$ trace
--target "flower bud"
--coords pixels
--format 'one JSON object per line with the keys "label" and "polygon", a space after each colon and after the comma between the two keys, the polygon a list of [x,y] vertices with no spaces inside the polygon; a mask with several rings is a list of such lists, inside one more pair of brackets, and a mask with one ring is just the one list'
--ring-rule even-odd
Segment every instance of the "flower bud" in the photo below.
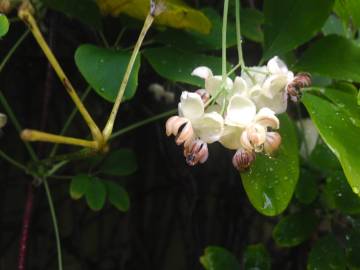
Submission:
{"label": "flower bud", "polygon": [[179,145],[183,143],[187,143],[191,140],[192,140],[194,133],[192,126],[189,120],[185,118],[177,116],[173,116],[168,119],[166,123],[166,132],[167,136],[174,135],[176,143]]}
{"label": "flower bud", "polygon": [[0,0],[0,13],[6,14],[10,13],[13,7],[11,4],[10,0]]}
{"label": "flower bud", "polygon": [[294,78],[292,82],[288,84],[287,88],[287,92],[293,102],[297,102],[299,98],[300,90],[305,87],[309,87],[311,84],[311,75],[308,73],[298,73]]}
{"label": "flower bud", "polygon": [[252,124],[245,129],[241,135],[240,140],[240,142],[244,149],[248,151],[250,151],[254,150],[257,152],[261,152],[262,150],[262,146],[265,141],[266,137],[266,131],[264,127],[260,125],[256,124]]}
{"label": "flower bud", "polygon": [[267,132],[266,137],[266,139],[264,145],[264,149],[265,153],[270,155],[278,149],[281,143],[281,136],[279,133],[275,132]]}
{"label": "flower bud", "polygon": [[254,151],[250,151],[243,149],[238,149],[234,156],[233,157],[232,162],[235,168],[241,172],[245,171],[246,170],[250,167],[252,163],[256,158],[255,152]]}
{"label": "flower bud", "polygon": [[199,163],[205,163],[208,158],[208,148],[206,143],[202,141],[197,139],[192,141],[188,144],[184,146],[184,155],[186,159],[186,163],[190,166],[193,166]]}
{"label": "flower bud", "polygon": [[199,95],[201,98],[204,104],[210,99],[210,95],[207,90],[203,89],[199,89],[194,92]]}

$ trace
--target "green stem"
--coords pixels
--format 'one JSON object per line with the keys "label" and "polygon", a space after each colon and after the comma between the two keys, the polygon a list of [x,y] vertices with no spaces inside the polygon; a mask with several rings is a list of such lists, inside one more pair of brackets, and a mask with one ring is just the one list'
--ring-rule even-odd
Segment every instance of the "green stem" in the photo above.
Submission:
{"label": "green stem", "polygon": [[224,82],[226,79],[226,58],[226,54],[227,40],[226,42],[227,34],[227,22],[228,12],[229,0],[224,0],[223,20],[222,31],[222,78]]}
{"label": "green stem", "polygon": [[22,43],[26,37],[27,37],[30,32],[30,30],[26,30],[15,43],[8,52],[2,61],[0,65],[0,72],[1,72],[9,60],[17,49]]}
{"label": "green stem", "polygon": [[243,57],[242,46],[241,32],[240,15],[240,2],[239,0],[235,0],[236,26],[237,47],[238,53],[239,63],[241,67],[244,67],[245,65]]}
{"label": "green stem", "polygon": [[126,133],[135,129],[143,126],[150,123],[174,114],[177,112],[177,109],[172,109],[174,110],[167,111],[165,112],[146,119],[133,124],[128,126],[113,133],[110,139],[113,139]]}
{"label": "green stem", "polygon": [[122,38],[124,34],[127,29],[126,27],[123,27],[120,31],[117,37],[116,38],[116,39],[112,47],[114,48],[118,47],[119,43],[120,43],[121,39]]}
{"label": "green stem", "polygon": [[142,29],[135,46],[130,59],[120,87],[118,93],[108,120],[102,133],[106,141],[111,136],[116,118],[126,87],[128,83],[131,72],[138,54],[141,46],[146,34],[150,28],[154,20],[153,14],[149,13],[146,18]]}
{"label": "green stem", "polygon": [[104,46],[107,48],[111,47],[110,46],[103,32],[104,31],[99,31],[99,35],[102,41]]}
{"label": "green stem", "polygon": [[[19,135],[22,130],[22,128],[19,123],[16,117],[6,99],[1,90],[0,92],[0,102],[3,106],[7,115],[8,115],[10,119],[14,125]],[[33,149],[30,144],[26,141],[23,141],[28,151],[31,158],[35,161],[39,160],[38,159]]]}
{"label": "green stem", "polygon": [[27,169],[26,166],[25,166],[12,158],[6,154],[6,153],[1,150],[0,151],[0,157],[2,158],[11,164],[15,167],[16,167],[21,170],[22,170],[26,173],[27,173]]}
{"label": "green stem", "polygon": [[62,259],[62,255],[60,238],[57,220],[54,206],[52,197],[47,180],[45,177],[42,182],[43,182],[46,193],[47,198],[50,210],[51,217],[52,219],[55,236],[56,240],[56,244],[58,260],[58,268],[59,270],[63,270]]}
{"label": "green stem", "polygon": [[[78,109],[75,105],[75,107],[66,121],[59,135],[64,135],[67,130],[72,122],[78,111]],[[84,93],[81,97],[81,102],[83,102],[90,92],[91,90],[91,86],[89,85],[86,89]],[[59,144],[55,144],[52,149],[50,153],[49,157],[51,157],[55,156],[59,146]]]}

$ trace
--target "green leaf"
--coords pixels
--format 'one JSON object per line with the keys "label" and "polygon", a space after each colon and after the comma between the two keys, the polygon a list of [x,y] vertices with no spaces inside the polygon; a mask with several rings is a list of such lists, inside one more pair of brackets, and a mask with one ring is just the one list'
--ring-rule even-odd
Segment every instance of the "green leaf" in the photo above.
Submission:
{"label": "green leaf", "polygon": [[265,25],[264,30],[265,39],[264,46],[264,54],[263,59],[267,59],[273,56],[287,52],[297,47],[312,38],[321,28],[331,12],[334,0],[324,0],[320,1],[308,0],[266,0],[264,4]]}
{"label": "green leaf", "polygon": [[307,266],[307,270],[328,270],[330,269],[335,270],[346,270],[346,265],[345,254],[343,248],[339,244],[333,235],[329,235],[317,241],[309,254]]}
{"label": "green leaf", "polygon": [[[221,49],[222,43],[221,32],[222,34],[222,19],[219,15],[217,11],[212,8],[207,8],[202,11],[211,21],[212,26],[211,30],[209,34],[202,34],[198,32],[192,31],[184,31],[172,29],[168,29],[159,33],[155,36],[155,40],[164,44],[177,48],[184,50],[193,51],[199,51],[216,50]],[[227,46],[230,47],[236,45],[236,29],[234,24],[229,22],[227,32]]]}
{"label": "green leaf", "polygon": [[337,171],[332,173],[326,180],[326,184],[325,191],[329,197],[331,196],[330,200],[333,202],[335,208],[339,209],[346,214],[350,214],[351,215],[356,214],[360,214],[360,198],[354,193],[346,180],[345,176],[342,171]]}
{"label": "green leaf", "polygon": [[9,22],[7,18],[4,14],[0,14],[0,38],[6,35],[9,29]]}
{"label": "green leaf", "polygon": [[[339,160],[349,183],[355,193],[358,194],[360,190],[360,160],[358,156],[360,152],[360,145],[357,139],[360,133],[360,128],[353,123],[346,112],[326,99],[309,92],[306,92],[303,96],[302,100],[308,111],[322,138]],[[345,107],[347,104],[344,101]],[[345,92],[344,95],[348,95]]]}
{"label": "green leaf", "polygon": [[86,192],[89,181],[91,181],[91,177],[87,175],[83,174],[78,174],[80,175],[76,175],[71,181],[70,188],[70,196],[74,199],[76,200],[81,198]]}
{"label": "green leaf", "polygon": [[225,249],[221,247],[214,246],[210,246],[205,249],[205,253],[204,255],[200,257],[200,261],[203,267],[207,270],[240,270],[240,266],[235,256]]}
{"label": "green leaf", "polygon": [[334,15],[330,15],[324,25],[322,29],[322,31],[325,36],[329,35],[334,34],[341,36],[347,37],[348,33],[344,26],[342,22],[339,18]]}
{"label": "green leaf", "polygon": [[319,170],[323,172],[332,172],[332,171],[341,169],[341,166],[338,159],[337,158],[327,145],[323,141],[322,139],[318,139],[318,142],[311,154],[308,161],[310,164]]}
{"label": "green leaf", "polygon": [[135,154],[134,153],[131,149],[120,149],[112,152],[108,155],[102,164],[99,171],[105,174],[116,176],[125,176],[133,174],[137,169],[138,168]]}
{"label": "green leaf", "polygon": [[331,78],[339,80],[347,80],[360,82],[360,47],[351,40],[335,35],[329,35],[319,40],[308,49],[299,60],[298,64],[295,67],[296,69],[331,77]]}
{"label": "green leaf", "polygon": [[157,73],[163,77],[169,80],[186,83],[200,87],[203,87],[204,83],[204,80],[197,77],[191,75],[192,71],[197,67],[202,66],[207,66],[212,70],[214,74],[221,74],[221,58],[199,54],[196,54],[167,47],[162,47],[160,48],[154,48],[145,50],[143,54]]}
{"label": "green leaf", "polygon": [[105,203],[106,199],[106,189],[105,185],[101,179],[95,177],[91,177],[91,178],[88,182],[86,191],[85,195],[87,204],[92,210],[97,211],[101,210],[103,207]]}
{"label": "green leaf", "polygon": [[241,27],[241,34],[245,37],[253,41],[261,43],[263,42],[264,36],[263,32],[261,28],[261,27],[264,22],[264,17],[263,13],[256,9],[248,8],[244,8],[246,9],[241,9],[241,15],[240,19]]}
{"label": "green leaf", "polygon": [[73,17],[88,25],[92,26],[100,30],[102,24],[101,23],[101,17],[99,9],[94,1],[90,0],[78,0],[74,1],[62,0],[40,0],[45,6],[63,13],[69,16],[69,17]]}
{"label": "green leaf", "polygon": [[299,175],[299,163],[296,130],[288,115],[284,114],[279,116],[281,125],[280,132],[282,139],[282,143],[278,152],[274,157],[258,154],[254,163],[249,170],[241,175],[243,185],[252,205],[261,213],[268,216],[278,215],[285,210],[291,199],[295,189]]}
{"label": "green leaf", "polygon": [[[114,102],[118,93],[119,88],[122,81],[131,56],[131,52],[119,51],[97,47],[93,45],[85,44],[77,48],[75,55],[75,61],[78,68],[85,79],[101,97],[111,102]],[[135,94],[138,82],[138,74],[140,66],[140,56],[138,56],[135,62],[125,91],[123,100],[130,100]]]}
{"label": "green leaf", "polygon": [[254,245],[248,245],[244,253],[244,259],[243,257],[244,265],[244,270],[270,270],[271,268],[271,261],[270,256],[267,251],[263,244],[258,244]]}
{"label": "green leaf", "polygon": [[113,182],[109,181],[105,181],[106,189],[107,187],[108,198],[111,204],[115,206],[118,210],[125,212],[128,211],[128,210],[130,206],[130,202],[129,197],[127,192],[124,188],[117,184]]}
{"label": "green leaf", "polygon": [[295,191],[295,195],[298,200],[302,203],[307,205],[310,204],[317,198],[318,192],[317,182],[316,175],[312,172],[310,170],[302,169],[301,171],[299,180]]}
{"label": "green leaf", "polygon": [[351,21],[353,25],[357,28],[359,28],[360,26],[360,2],[357,0],[336,0],[335,2],[334,9],[335,13],[339,15],[345,22],[345,23],[349,25],[350,21]]}
{"label": "green leaf", "polygon": [[277,244],[282,247],[291,247],[296,246],[307,240],[314,231],[318,223],[318,219],[314,213],[310,211],[301,212],[289,215],[281,219],[279,223],[275,227],[273,231],[273,237]]}
{"label": "green leaf", "polygon": [[360,255],[359,257],[360,251],[360,232],[357,230],[353,230],[345,236],[346,240],[346,253],[347,263],[351,270],[352,269],[360,269]]}

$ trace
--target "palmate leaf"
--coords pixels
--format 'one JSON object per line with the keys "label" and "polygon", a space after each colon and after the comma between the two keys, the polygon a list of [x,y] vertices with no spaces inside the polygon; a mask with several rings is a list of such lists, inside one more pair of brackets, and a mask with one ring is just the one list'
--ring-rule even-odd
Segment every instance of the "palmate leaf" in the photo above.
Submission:
{"label": "palmate leaf", "polygon": [[[210,20],[201,12],[190,7],[181,0],[164,0],[157,4],[164,6],[163,7],[163,12],[155,18],[155,23],[160,25],[174,27],[172,28],[189,29],[194,30],[206,34],[210,32],[211,26]],[[140,20],[145,19],[150,9],[150,0],[97,0],[97,3],[104,14],[110,14],[114,16],[117,16],[123,13]]]}

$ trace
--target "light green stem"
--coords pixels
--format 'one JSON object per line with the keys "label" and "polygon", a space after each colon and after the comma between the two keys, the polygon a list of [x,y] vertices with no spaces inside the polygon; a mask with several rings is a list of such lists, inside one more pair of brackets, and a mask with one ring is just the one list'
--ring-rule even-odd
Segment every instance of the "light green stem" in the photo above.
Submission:
{"label": "light green stem", "polygon": [[45,178],[41,180],[44,180],[42,181],[45,189],[48,202],[50,210],[51,217],[52,219],[54,231],[55,235],[57,252],[58,260],[58,268],[59,270],[63,270],[62,259],[62,255],[60,238],[57,220],[54,206],[52,197],[48,183],[46,178]]}
{"label": "light green stem", "polygon": [[243,60],[242,43],[241,33],[240,12],[240,2],[239,0],[235,0],[236,26],[237,47],[238,55],[239,60],[238,60],[241,67],[245,67],[244,58]]}
{"label": "light green stem", "polygon": [[227,35],[227,22],[228,12],[229,0],[224,0],[223,20],[222,31],[222,78],[224,82],[226,79],[226,73],[227,73],[226,69],[227,57],[226,59],[227,40],[226,41]]}
{"label": "light green stem", "polygon": [[[19,123],[16,117],[6,99],[1,90],[0,93],[0,102],[3,106],[4,108],[6,113],[14,125],[19,135],[22,130],[22,128]],[[23,141],[29,153],[29,154],[33,161],[37,161],[38,159],[33,149],[30,144],[26,141]]]}
{"label": "light green stem", "polygon": [[4,152],[1,149],[0,152],[0,157],[2,158],[14,166],[23,171],[26,173],[27,173],[27,168],[22,164],[15,160],[9,156]]}
{"label": "light green stem", "polygon": [[[78,109],[75,105],[75,107],[66,121],[59,135],[64,135],[76,115],[77,111],[78,113]],[[90,92],[91,90],[91,86],[88,86],[85,91],[81,98],[80,98],[82,102],[84,101]],[[52,149],[50,153],[49,157],[51,157],[55,156],[59,146],[59,144],[55,144]]]}
{"label": "light green stem", "polygon": [[9,60],[17,49],[22,43],[26,37],[27,37],[30,32],[30,30],[26,30],[15,43],[8,52],[2,61],[0,65],[0,72],[1,72]]}
{"label": "light green stem", "polygon": [[113,133],[110,139],[113,139],[126,133],[135,129],[143,126],[150,123],[174,114],[177,112],[177,109],[172,109],[174,110],[167,111],[165,112],[146,119],[133,124],[128,126]]}

